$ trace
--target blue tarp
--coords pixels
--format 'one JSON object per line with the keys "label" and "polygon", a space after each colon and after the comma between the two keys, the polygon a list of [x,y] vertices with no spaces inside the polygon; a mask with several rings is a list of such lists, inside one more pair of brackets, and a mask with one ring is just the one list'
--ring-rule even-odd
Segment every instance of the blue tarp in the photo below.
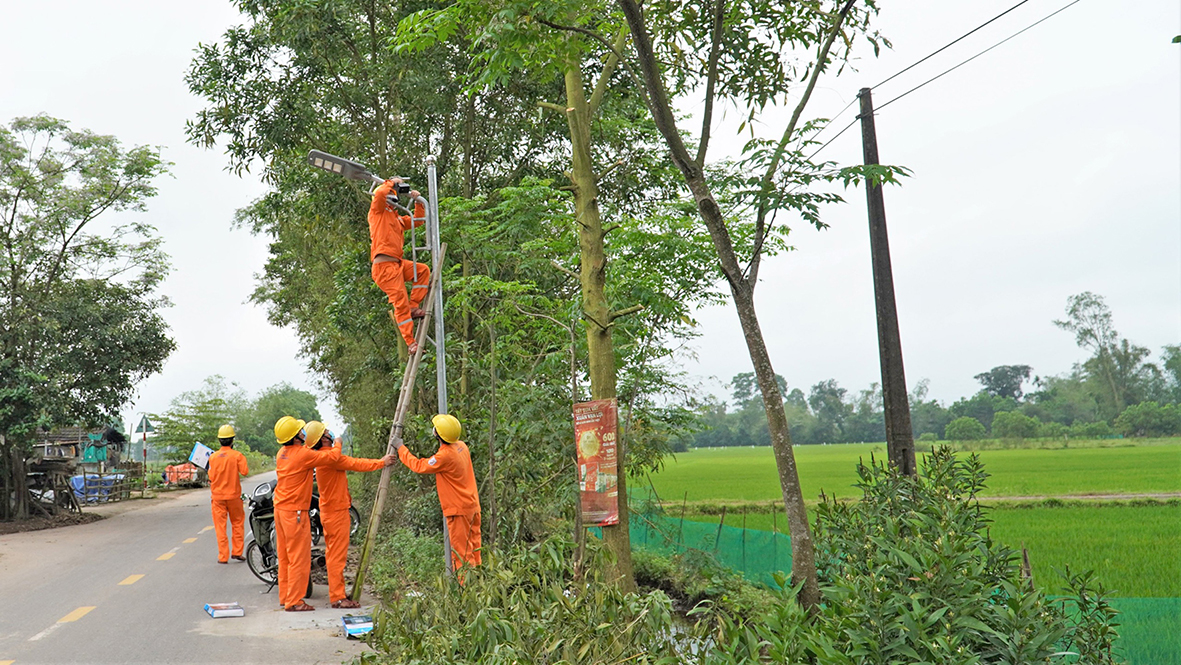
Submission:
{"label": "blue tarp", "polygon": [[107,501],[113,486],[124,479],[124,474],[115,474],[103,476],[84,474],[70,477],[70,483],[75,495],[81,500],[90,503]]}

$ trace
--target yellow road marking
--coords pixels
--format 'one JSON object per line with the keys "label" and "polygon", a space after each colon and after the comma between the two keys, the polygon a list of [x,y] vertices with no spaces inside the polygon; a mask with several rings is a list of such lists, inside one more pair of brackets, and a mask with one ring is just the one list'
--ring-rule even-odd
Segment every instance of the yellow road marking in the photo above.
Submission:
{"label": "yellow road marking", "polygon": [[58,623],[63,623],[76,621],[84,616],[94,609],[95,609],[95,606],[84,606],[75,610],[58,620]]}
{"label": "yellow road marking", "polygon": [[3,660],[5,661],[0,661],[0,665],[11,665],[16,662],[14,661],[16,660]]}
{"label": "yellow road marking", "polygon": [[164,554],[163,554],[156,559],[159,561],[167,560],[175,556],[175,552],[169,552]]}
{"label": "yellow road marking", "polygon": [[193,537],[194,538],[189,538],[184,540],[183,543],[191,543],[196,542],[197,538]]}
{"label": "yellow road marking", "polygon": [[[133,584],[143,578],[146,575],[140,574],[135,574],[129,576],[119,583],[119,585],[129,585]],[[0,665],[4,665],[1,662]]]}
{"label": "yellow road marking", "polygon": [[212,530],[214,527],[211,525],[203,528],[200,533],[204,533],[204,532]]}

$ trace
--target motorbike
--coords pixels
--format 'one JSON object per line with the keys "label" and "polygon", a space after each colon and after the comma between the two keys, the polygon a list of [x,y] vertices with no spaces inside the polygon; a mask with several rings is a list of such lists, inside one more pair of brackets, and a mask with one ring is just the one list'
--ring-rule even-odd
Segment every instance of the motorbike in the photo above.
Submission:
{"label": "motorbike", "polygon": [[[264,482],[257,486],[251,496],[247,498],[249,528],[245,536],[245,557],[249,568],[258,579],[269,585],[267,592],[277,585],[278,575],[277,540],[275,532],[273,498],[275,485],[271,482]],[[314,491],[308,513],[313,546],[319,545],[323,538],[323,529],[319,516],[319,495]],[[325,553],[321,550],[312,552],[312,572],[326,569]],[[355,507],[350,506],[350,538],[360,528],[360,515]],[[310,574],[306,596],[310,597],[313,590],[313,582]]]}
{"label": "motorbike", "polygon": [[[323,537],[323,529],[320,518],[319,497],[318,492],[314,491],[312,497],[311,504],[309,510],[311,534],[313,545],[319,545]],[[350,505],[349,509],[350,521],[350,529],[349,533],[350,539],[355,535],[359,528],[361,521],[359,511],[354,507]]]}

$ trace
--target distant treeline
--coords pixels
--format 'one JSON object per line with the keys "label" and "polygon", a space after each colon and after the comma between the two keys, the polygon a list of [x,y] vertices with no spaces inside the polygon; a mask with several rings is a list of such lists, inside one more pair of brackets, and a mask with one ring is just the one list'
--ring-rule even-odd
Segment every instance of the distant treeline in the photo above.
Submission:
{"label": "distant treeline", "polygon": [[[1112,317],[1101,297],[1086,292],[1068,299],[1067,318],[1054,324],[1075,335],[1077,344],[1092,355],[1061,376],[1035,376],[1029,365],[1002,365],[976,375],[982,390],[947,406],[928,397],[928,381],[920,380],[909,395],[913,433],[917,440],[969,440],[985,438],[1092,438],[1108,436],[1181,436],[1181,345],[1164,345],[1158,362],[1150,362],[1151,351],[1121,338],[1112,326]],[[832,379],[814,384],[807,393],[797,387],[789,390],[786,381],[778,376],[794,443],[805,444],[885,441],[883,404],[880,383],[852,394]],[[731,401],[709,400],[699,409],[701,430],[676,442],[674,448],[770,445],[765,416],[753,374],[744,372],[731,379]]]}

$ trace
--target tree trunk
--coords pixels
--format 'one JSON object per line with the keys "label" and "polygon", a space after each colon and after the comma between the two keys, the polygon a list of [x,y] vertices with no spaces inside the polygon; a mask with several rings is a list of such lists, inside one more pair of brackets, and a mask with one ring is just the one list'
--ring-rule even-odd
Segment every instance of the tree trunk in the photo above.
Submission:
{"label": "tree trunk", "polygon": [[[592,400],[616,398],[616,367],[610,327],[610,310],[605,296],[606,266],[603,231],[597,201],[597,180],[591,159],[590,112],[583,86],[581,71],[577,61],[568,62],[565,78],[567,105],[566,113],[572,142],[572,175],[575,211],[579,234],[581,296],[587,336],[589,370]],[[608,579],[615,581],[624,591],[635,591],[635,584],[630,550],[629,519],[626,488],[626,451],[621,440],[617,451],[619,524],[603,527],[603,540],[613,556],[607,572]]]}
{"label": "tree trunk", "polygon": [[641,10],[635,0],[619,0],[632,34],[653,119],[670,149],[672,160],[681,172],[694,197],[699,213],[709,232],[733,297],[762,396],[790,529],[793,556],[792,584],[803,583],[799,598],[800,603],[811,613],[818,611],[820,601],[814,549],[782,399],[757,318],[753,297],[753,285],[743,277],[723,216],[706,182],[702,168],[689,154],[681,137],[657,64]]}
{"label": "tree trunk", "polygon": [[[11,481],[11,491],[14,496],[11,515],[16,519],[27,519],[29,515],[29,497],[27,481],[27,474],[24,456],[20,445],[9,443],[8,448],[9,458],[8,463]],[[0,439],[0,443],[7,444],[7,437]]]}

